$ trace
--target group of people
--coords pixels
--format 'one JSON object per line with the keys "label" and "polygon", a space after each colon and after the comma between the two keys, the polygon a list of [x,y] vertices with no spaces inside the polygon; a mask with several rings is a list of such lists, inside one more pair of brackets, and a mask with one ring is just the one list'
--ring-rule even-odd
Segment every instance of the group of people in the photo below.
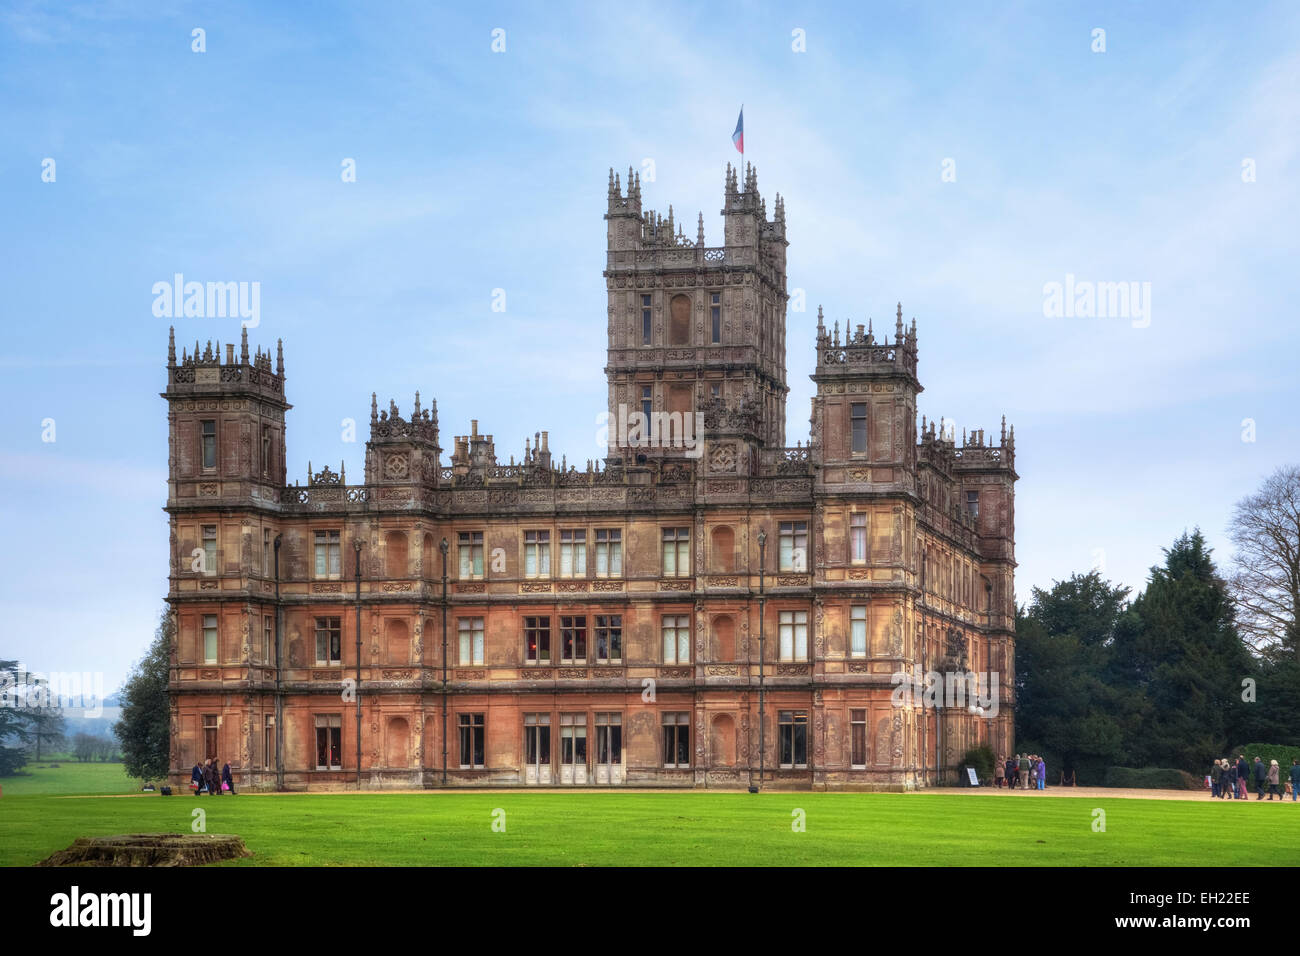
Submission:
{"label": "group of people", "polygon": [[1046,774],[1046,765],[1042,756],[1029,754],[1017,754],[1010,758],[1000,754],[995,765],[994,782],[995,787],[1015,789],[1032,789],[1045,790]]}
{"label": "group of people", "polygon": [[[1300,760],[1294,759],[1289,774],[1289,780],[1282,782],[1279,764],[1275,758],[1266,766],[1258,755],[1252,764],[1248,765],[1244,754],[1240,754],[1235,762],[1225,757],[1215,761],[1208,776],[1212,798],[1249,799],[1249,781],[1254,780],[1258,800],[1264,799],[1264,787],[1268,786],[1268,800],[1273,800],[1275,795],[1282,801],[1289,792],[1294,803],[1300,791]],[[1279,785],[1284,785],[1285,792],[1279,790]]]}
{"label": "group of people", "polygon": [[211,795],[218,795],[225,791],[235,795],[234,783],[228,761],[221,766],[218,758],[209,758],[201,764],[196,763],[192,769],[191,780],[191,789],[194,794],[207,793]]}

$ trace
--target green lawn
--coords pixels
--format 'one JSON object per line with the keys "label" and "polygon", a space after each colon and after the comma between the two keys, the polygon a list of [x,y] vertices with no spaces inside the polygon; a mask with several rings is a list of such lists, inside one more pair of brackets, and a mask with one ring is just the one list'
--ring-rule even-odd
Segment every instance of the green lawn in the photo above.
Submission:
{"label": "green lawn", "polygon": [[[943,794],[725,793],[538,793],[321,794],[102,798],[11,796],[8,783],[0,807],[0,865],[29,865],[85,835],[139,832],[189,832],[193,808],[205,809],[207,832],[239,834],[255,856],[232,865],[1038,865],[1051,866],[1168,865],[1300,865],[1300,804],[1206,802]],[[1106,810],[1106,833],[1091,830],[1095,807]],[[794,809],[806,811],[806,832],[791,831]],[[506,832],[492,832],[493,810],[505,810]]]}
{"label": "green lawn", "polygon": [[122,794],[139,792],[141,783],[127,776],[122,763],[79,763],[74,760],[57,758],[28,763],[19,775],[0,778],[0,784],[4,797],[55,794]]}

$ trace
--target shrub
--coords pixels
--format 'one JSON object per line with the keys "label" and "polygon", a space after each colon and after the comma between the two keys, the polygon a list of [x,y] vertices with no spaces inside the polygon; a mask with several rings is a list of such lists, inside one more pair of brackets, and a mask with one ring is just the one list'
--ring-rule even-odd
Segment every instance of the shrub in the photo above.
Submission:
{"label": "shrub", "polygon": [[1244,754],[1248,763],[1253,765],[1255,756],[1259,756],[1264,764],[1268,765],[1271,760],[1277,760],[1280,768],[1280,778],[1283,782],[1289,778],[1289,774],[1293,759],[1300,758],[1300,747],[1271,744],[1250,743],[1232,748],[1223,756],[1235,761],[1238,754]]}
{"label": "shrub", "polygon": [[982,784],[992,783],[995,757],[988,745],[968,750],[961,760],[961,767],[974,767]]}
{"label": "shrub", "polygon": [[1106,770],[1102,786],[1118,788],[1187,790],[1199,790],[1204,788],[1203,779],[1181,770],[1166,768],[1137,768],[1111,767]]}

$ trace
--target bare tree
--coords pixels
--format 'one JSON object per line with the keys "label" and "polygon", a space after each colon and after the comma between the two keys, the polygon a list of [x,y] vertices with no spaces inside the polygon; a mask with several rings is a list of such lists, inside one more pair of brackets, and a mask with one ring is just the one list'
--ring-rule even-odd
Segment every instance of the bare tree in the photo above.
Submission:
{"label": "bare tree", "polygon": [[1300,647],[1300,466],[1281,467],[1267,479],[1258,492],[1237,502],[1229,535],[1236,547],[1235,570],[1230,582],[1233,596],[1238,608],[1238,628],[1244,640],[1257,652],[1266,656],[1296,658]]}

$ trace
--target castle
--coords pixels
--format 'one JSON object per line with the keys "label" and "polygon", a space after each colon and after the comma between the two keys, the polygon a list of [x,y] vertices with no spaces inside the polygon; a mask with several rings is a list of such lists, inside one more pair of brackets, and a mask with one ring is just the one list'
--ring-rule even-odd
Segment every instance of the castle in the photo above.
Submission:
{"label": "castle", "polygon": [[[693,240],[668,216],[642,209],[640,177],[610,175],[606,213],[609,456],[582,469],[554,461],[545,431],[526,443],[521,462],[499,463],[492,436],[472,427],[443,463],[436,406],[372,408],[362,481],[322,468],[303,487],[286,481],[284,355],[230,345],[168,353],[171,674],[172,780],[183,787],[193,762],[219,755],[244,789],[520,785],[910,789],[952,781],[969,747],[1013,750],[1014,431],[957,437],[918,418],[918,331],[898,310],[893,335],[827,325],[818,310],[810,443],[785,445],[786,217],[779,195],[770,220],[753,168],[726,170],[723,246],[705,246],[702,215]],[[980,674],[993,706],[928,706],[917,691],[927,673]]]}

